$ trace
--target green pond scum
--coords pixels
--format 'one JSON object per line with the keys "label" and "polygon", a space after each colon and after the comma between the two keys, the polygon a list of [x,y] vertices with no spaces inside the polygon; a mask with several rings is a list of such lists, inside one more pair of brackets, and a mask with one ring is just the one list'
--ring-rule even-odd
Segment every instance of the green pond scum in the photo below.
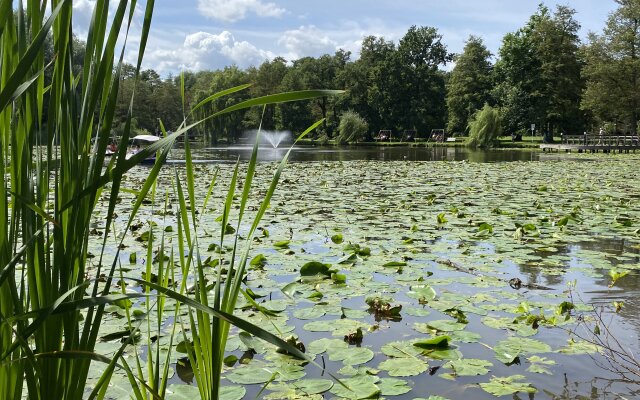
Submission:
{"label": "green pond scum", "polygon": [[[287,166],[252,241],[246,275],[233,314],[280,337],[309,357],[306,361],[234,327],[227,340],[219,399],[344,399],[387,398],[407,399],[574,398],[634,398],[639,388],[625,381],[606,362],[607,350],[595,344],[600,336],[614,337],[622,347],[637,352],[640,239],[640,173],[638,156],[587,156],[561,160],[499,163],[350,161],[293,163]],[[198,291],[191,274],[183,279],[181,252],[180,193],[176,192],[176,180],[187,180],[183,166],[166,166],[159,175],[156,199],[139,210],[134,229],[121,243],[120,274],[124,277],[160,277],[168,288],[184,287],[188,296]],[[189,355],[194,341],[189,308],[166,297],[162,313],[152,312],[156,299],[137,298],[107,306],[95,352],[112,356],[136,327],[141,337],[151,337],[169,363],[167,398],[192,399],[199,396]],[[232,222],[238,220],[239,198],[229,199],[228,185],[234,178],[238,193],[242,193],[244,166],[235,178],[233,165],[196,164],[191,173],[196,193],[211,193],[186,206],[195,213],[198,249],[182,251],[185,257],[199,257],[210,304],[214,304],[216,279],[239,253],[234,250],[236,240],[245,241],[251,226]],[[113,231],[119,238],[146,170],[141,168],[127,175],[122,184],[132,192],[121,192]],[[245,213],[256,214],[277,167],[270,163],[258,163]],[[115,370],[106,398],[130,398],[131,381],[122,370]],[[105,194],[96,208],[93,247],[98,254],[108,200]],[[127,345],[122,359],[148,361],[148,344],[144,341]],[[136,280],[113,282],[113,292],[144,292]],[[107,365],[94,362],[88,379],[95,384]],[[225,218],[225,204],[232,204]]]}

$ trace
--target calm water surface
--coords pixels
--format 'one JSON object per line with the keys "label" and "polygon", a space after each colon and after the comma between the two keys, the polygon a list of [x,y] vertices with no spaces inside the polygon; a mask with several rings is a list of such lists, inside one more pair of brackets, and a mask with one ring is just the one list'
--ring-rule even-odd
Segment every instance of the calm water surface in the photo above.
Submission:
{"label": "calm water surface", "polygon": [[[434,148],[401,146],[397,147],[365,146],[327,147],[296,146],[290,156],[290,161],[295,162],[368,160],[389,161],[405,160],[410,161],[460,161],[467,160],[471,162],[499,162],[522,161],[537,161],[547,155],[535,150],[511,149],[482,151],[459,147],[438,147]],[[200,162],[234,162],[238,157],[244,161],[249,158],[252,150],[250,146],[209,147],[204,146],[194,147],[193,153],[194,159]],[[288,152],[288,147],[271,148],[262,146],[259,150],[259,160],[264,161],[279,161]],[[172,151],[171,158],[175,160],[182,160],[183,149],[177,148]]]}

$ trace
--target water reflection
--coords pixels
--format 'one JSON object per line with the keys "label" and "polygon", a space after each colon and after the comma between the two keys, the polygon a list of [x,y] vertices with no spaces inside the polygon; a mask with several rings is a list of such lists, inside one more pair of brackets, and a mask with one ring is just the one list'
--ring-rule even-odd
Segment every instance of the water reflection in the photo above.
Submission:
{"label": "water reflection", "polygon": [[[385,161],[465,161],[482,163],[489,162],[538,161],[540,156],[539,152],[534,150],[508,149],[482,151],[461,147],[436,147],[432,148],[422,147],[398,146],[391,147],[373,146],[319,147],[307,146],[295,146],[290,156],[290,160],[294,162],[323,161],[353,161],[358,160]],[[233,162],[239,158],[244,161],[250,158],[252,148],[248,146],[239,146],[219,147],[193,146],[193,160],[216,162]],[[272,162],[281,160],[289,149],[285,147],[274,148],[270,147],[260,147],[258,155],[260,161]],[[170,158],[176,160],[183,160],[183,150],[179,148],[174,148]]]}

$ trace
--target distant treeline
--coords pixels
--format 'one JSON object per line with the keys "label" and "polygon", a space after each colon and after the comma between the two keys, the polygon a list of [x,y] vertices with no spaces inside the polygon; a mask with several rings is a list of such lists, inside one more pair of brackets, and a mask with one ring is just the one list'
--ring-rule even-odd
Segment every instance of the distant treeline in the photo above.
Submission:
{"label": "distant treeline", "polygon": [[[437,28],[412,26],[397,44],[380,37],[371,36],[364,38],[359,59],[352,61],[350,53],[342,50],[316,58],[308,57],[293,61],[277,58],[246,70],[233,66],[214,71],[184,72],[184,82],[187,107],[192,106],[215,92],[248,83],[253,84],[250,88],[219,99],[199,111],[194,120],[242,100],[279,92],[322,88],[347,90],[344,96],[275,106],[235,113],[207,121],[197,129],[213,141],[237,141],[244,131],[257,128],[262,120],[263,129],[301,131],[320,118],[327,118],[315,136],[326,139],[336,137],[341,115],[348,110],[356,112],[368,123],[369,130],[360,140],[369,139],[381,129],[429,132],[433,129],[446,128],[450,134],[467,134],[470,117],[486,103],[498,109],[506,133],[524,133],[535,123],[538,132],[577,133],[603,128],[609,132],[637,132],[640,106],[640,0],[616,0],[620,7],[608,17],[603,33],[591,33],[583,43],[578,35],[580,25],[572,8],[560,5],[553,11],[542,4],[523,27],[505,35],[497,55],[493,56],[479,37],[470,36],[461,54],[450,54]],[[160,118],[168,130],[174,129],[182,122],[181,77],[161,78],[154,70],[146,70],[138,86],[134,108],[135,128],[139,131],[158,132]],[[133,67],[125,66],[122,76],[121,99],[116,117],[124,122],[133,85]],[[453,61],[456,66],[448,72],[446,66]]]}

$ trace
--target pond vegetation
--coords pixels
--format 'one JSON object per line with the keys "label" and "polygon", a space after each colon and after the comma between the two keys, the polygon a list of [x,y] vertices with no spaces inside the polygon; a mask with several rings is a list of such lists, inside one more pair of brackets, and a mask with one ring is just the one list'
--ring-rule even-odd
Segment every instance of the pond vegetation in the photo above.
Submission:
{"label": "pond vegetation", "polygon": [[[80,68],[72,31],[72,1],[54,1],[49,15],[43,2],[30,0],[13,12],[12,1],[0,1],[0,127],[0,173],[5,179],[0,191],[0,391],[6,399],[152,398],[265,399],[380,398],[427,399],[536,395],[564,398],[579,396],[637,395],[638,363],[633,354],[640,328],[636,322],[640,241],[637,156],[580,158],[564,161],[492,163],[408,161],[405,148],[395,150],[393,161],[343,161],[286,163],[294,150],[269,149],[278,163],[261,162],[258,136],[246,162],[199,165],[187,135],[196,127],[237,110],[260,110],[268,118],[267,105],[314,99],[320,104],[341,91],[307,90],[238,99],[250,85],[242,84],[216,92],[189,106],[185,97],[185,74],[180,79],[182,116],[173,135],[159,123],[163,138],[128,159],[124,145],[107,161],[104,154],[113,132],[122,74],[130,73],[126,112],[117,129],[126,144],[134,130],[134,105],[154,2],[147,1],[136,67],[124,66],[125,47],[117,51],[134,19],[136,2],[119,1],[107,22],[109,2],[97,0]],[[437,37],[442,59],[449,59],[434,28],[410,28],[408,38]],[[164,165],[177,138],[186,135],[179,165]],[[50,30],[56,57],[51,65],[46,64],[43,51]],[[302,138],[325,123],[321,118],[295,137]],[[156,163],[147,169],[137,164],[156,152]],[[365,123],[353,114],[351,123],[364,134]],[[209,107],[224,97],[230,102],[214,110]]]}
{"label": "pond vegetation", "polygon": [[[632,343],[638,332],[624,332],[625,314],[615,314],[610,298],[623,302],[635,292],[621,293],[618,288],[635,275],[640,247],[637,229],[638,214],[632,207],[638,174],[629,160],[603,160],[593,161],[527,162],[487,164],[460,162],[367,162],[294,163],[288,166],[253,241],[244,287],[233,311],[238,316],[289,341],[355,391],[350,392],[319,369],[243,332],[233,330],[227,342],[222,385],[228,398],[241,398],[246,391],[273,399],[326,397],[361,398],[377,395],[411,399],[430,394],[451,398],[481,398],[514,393],[544,391],[562,397],[564,389],[575,395],[588,395],[592,387],[600,394],[630,390],[623,384],[610,388],[611,381],[591,381],[603,373],[593,364],[601,349],[589,342],[592,332],[571,332],[585,321],[594,329],[593,302],[605,305],[615,321],[610,327],[623,342]],[[153,258],[153,272],[164,254],[177,265],[181,261],[168,250],[179,245],[178,198],[170,189],[166,208],[161,204],[141,210],[139,231],[124,240],[121,262],[126,276],[140,276]],[[205,281],[213,283],[217,278],[216,268],[228,269],[234,257],[236,236],[250,238],[249,226],[224,224],[225,190],[214,189],[206,207],[197,201],[200,255]],[[168,390],[186,396],[197,388],[180,384],[180,379],[190,381],[188,350],[196,327],[189,329],[185,307],[141,330],[151,329],[165,351],[177,345],[167,360],[180,366]],[[127,331],[126,314],[148,315],[144,301],[123,306],[113,305],[102,325],[100,349],[109,352],[121,342],[107,336]],[[232,166],[194,166],[194,187],[204,192],[214,175],[217,182],[229,182],[234,174]],[[254,185],[264,194],[272,171],[272,164],[258,164]],[[146,354],[146,344],[126,348],[125,355]],[[182,279],[178,270],[172,279],[191,289],[195,278]],[[132,200],[124,196],[117,212],[126,215]],[[145,248],[150,236],[163,237],[163,244]],[[115,393],[128,394],[127,383],[115,385]],[[260,208],[253,199],[245,207],[250,214]],[[211,232],[227,231],[222,245]],[[139,291],[136,281],[128,283],[127,292]],[[137,179],[130,175],[125,185],[137,187]],[[564,388],[563,373],[576,387]],[[176,309],[171,300],[166,300],[165,310]],[[168,187],[172,172],[161,177]],[[614,170],[628,179],[620,180]],[[229,221],[239,212],[233,209]]]}

